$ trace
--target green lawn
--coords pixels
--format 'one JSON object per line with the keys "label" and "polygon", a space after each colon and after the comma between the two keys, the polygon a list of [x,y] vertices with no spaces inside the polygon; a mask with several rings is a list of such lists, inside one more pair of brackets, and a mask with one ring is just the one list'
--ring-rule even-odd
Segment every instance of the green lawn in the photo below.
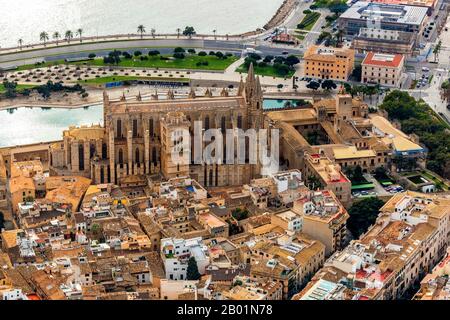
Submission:
{"label": "green lawn", "polygon": [[[165,68],[188,69],[217,70],[224,70],[234,62],[238,60],[238,58],[234,56],[229,57],[226,59],[220,59],[215,56],[206,56],[202,57],[197,55],[188,55],[183,59],[161,60],[159,56],[151,57],[147,60],[142,61],[138,58],[124,59],[122,57],[119,66],[125,67],[146,68]],[[95,66],[105,66],[102,57],[88,62],[77,62],[73,64],[87,64]],[[207,65],[196,66],[200,62],[206,62],[209,64]],[[171,57],[171,55],[167,55],[164,57]]]}
{"label": "green lawn", "polygon": [[[333,5],[336,5],[337,3],[337,1],[335,0],[315,0],[313,4],[317,6],[317,8],[327,8]],[[343,0],[341,2],[341,4],[345,4],[347,2]]]}
{"label": "green lawn", "polygon": [[306,35],[308,34],[307,32],[297,31],[296,31],[294,35],[297,39],[301,40],[301,41],[305,39]]}
{"label": "green lawn", "polygon": [[38,65],[34,64],[30,64],[19,66],[18,65],[17,71],[21,71],[35,69],[43,68],[60,64],[64,64],[65,63],[64,60],[55,60],[57,61],[48,62],[44,62]]}
{"label": "green lawn", "polygon": [[78,83],[83,84],[102,84],[106,83],[122,81],[145,80],[155,80],[164,81],[183,82],[187,82],[191,81],[187,78],[181,78],[159,77],[154,77],[132,76],[109,76],[107,77],[102,77],[90,79],[82,80],[78,81]]}
{"label": "green lawn", "polygon": [[[125,59],[121,56],[121,61],[118,66],[124,67],[147,68],[165,68],[211,70],[215,70],[220,71],[224,70],[234,62],[238,60],[238,57],[234,56],[227,57],[227,59],[220,59],[215,56],[208,55],[203,57],[196,55],[186,55],[186,59],[161,60],[159,56],[151,57],[147,60],[142,61],[138,58]],[[66,63],[64,60],[59,60],[43,63],[39,65],[31,64],[19,66],[17,70],[25,70],[42,68],[59,64],[105,66],[102,58],[95,58],[97,59],[83,61]],[[207,62],[209,65],[196,65],[200,62]],[[164,57],[171,57],[171,55],[164,55]]]}
{"label": "green lawn", "polygon": [[[25,89],[30,89],[36,86],[32,85],[27,85],[19,84],[16,86],[16,90],[19,92]],[[0,93],[4,93],[6,91],[4,87],[3,83],[0,83]]]}
{"label": "green lawn", "polygon": [[[295,71],[296,70],[290,70],[288,74],[284,76],[277,73],[277,71],[273,66],[269,65],[267,67],[263,67],[255,66],[254,68],[255,74],[262,76],[274,77],[281,78],[290,78],[294,75]],[[236,71],[240,73],[247,73],[248,70],[245,67],[243,63]]]}
{"label": "green lawn", "polygon": [[310,31],[313,27],[319,18],[321,14],[318,12],[312,12],[308,14],[307,14],[297,26],[298,29]]}

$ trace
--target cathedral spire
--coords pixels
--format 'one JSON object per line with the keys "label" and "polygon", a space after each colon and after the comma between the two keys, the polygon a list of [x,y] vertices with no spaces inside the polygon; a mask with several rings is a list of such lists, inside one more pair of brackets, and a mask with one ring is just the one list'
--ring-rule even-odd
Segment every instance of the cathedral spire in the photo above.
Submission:
{"label": "cathedral spire", "polygon": [[246,79],[247,84],[252,83],[254,80],[255,82],[255,76],[253,62],[251,62],[248,70],[247,81]]}
{"label": "cathedral spire", "polygon": [[196,94],[194,89],[195,88],[191,87],[188,97],[190,99],[194,99],[196,98]]}
{"label": "cathedral spire", "polygon": [[224,87],[221,92],[221,94],[220,92],[221,97],[228,97],[229,95],[228,90]]}
{"label": "cathedral spire", "polygon": [[244,83],[242,77],[242,75],[240,81],[237,95],[240,96],[243,94],[244,90]]}
{"label": "cathedral spire", "polygon": [[174,100],[175,98],[175,97],[173,92],[170,88],[167,93],[167,99],[170,100]]}
{"label": "cathedral spire", "polygon": [[255,88],[254,97],[258,99],[263,97],[262,88],[260,82],[260,77],[258,76],[256,77],[256,81]]}
{"label": "cathedral spire", "polygon": [[122,97],[121,95],[120,101],[123,101],[121,102],[126,101],[125,93],[123,91]]}
{"label": "cathedral spire", "polygon": [[110,103],[109,102],[109,97],[106,91],[104,89],[103,94],[103,102],[106,104]]}
{"label": "cathedral spire", "polygon": [[211,91],[208,87],[207,90],[205,92],[205,97],[207,97],[212,98],[213,96]]}
{"label": "cathedral spire", "polygon": [[155,94],[151,95],[151,99],[154,100],[158,100],[159,99],[157,90],[155,90]]}
{"label": "cathedral spire", "polygon": [[137,97],[137,101],[142,101],[142,97],[140,92],[139,90]]}

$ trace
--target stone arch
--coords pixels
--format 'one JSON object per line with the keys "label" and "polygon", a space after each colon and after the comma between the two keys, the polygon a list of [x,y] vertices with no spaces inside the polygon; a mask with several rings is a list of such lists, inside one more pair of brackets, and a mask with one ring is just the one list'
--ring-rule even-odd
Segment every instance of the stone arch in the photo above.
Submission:
{"label": "stone arch", "polygon": [[239,129],[243,129],[243,120],[242,115],[238,115],[237,120],[237,126]]}
{"label": "stone arch", "polygon": [[204,128],[205,130],[209,130],[210,128],[210,119],[209,115],[206,115],[206,116],[204,120]]}
{"label": "stone arch", "polygon": [[107,154],[107,145],[106,143],[102,143],[102,159],[107,159],[108,155]]}
{"label": "stone arch", "polygon": [[122,121],[121,119],[117,119],[116,126],[117,126],[116,130],[117,128],[117,138],[121,138],[123,137],[122,130]]}
{"label": "stone arch", "polygon": [[152,150],[152,160],[155,166],[157,163],[157,152],[156,147],[153,147]]}
{"label": "stone arch", "polygon": [[95,144],[90,144],[89,148],[90,147],[89,153],[90,151],[90,158],[93,158],[96,152],[96,149]]}
{"label": "stone arch", "polygon": [[78,146],[79,167],[79,171],[84,171],[84,146],[81,142]]}
{"label": "stone arch", "polygon": [[132,124],[132,134],[133,138],[137,138],[138,136],[138,121],[137,119],[133,119]]}
{"label": "stone arch", "polygon": [[135,152],[135,163],[140,164],[140,152],[138,147],[136,147]]}
{"label": "stone arch", "polygon": [[118,152],[118,161],[120,165],[123,165],[124,161],[123,155],[123,151],[121,147]]}
{"label": "stone arch", "polygon": [[154,135],[154,120],[153,118],[149,118],[149,132],[151,137],[155,136]]}
{"label": "stone arch", "polygon": [[221,118],[221,129],[222,133],[225,133],[226,131],[226,118],[227,117],[223,116]]}
{"label": "stone arch", "polygon": [[213,184],[213,170],[214,169],[210,168],[209,173],[209,177],[208,181],[209,179],[209,184],[207,185],[212,186]]}

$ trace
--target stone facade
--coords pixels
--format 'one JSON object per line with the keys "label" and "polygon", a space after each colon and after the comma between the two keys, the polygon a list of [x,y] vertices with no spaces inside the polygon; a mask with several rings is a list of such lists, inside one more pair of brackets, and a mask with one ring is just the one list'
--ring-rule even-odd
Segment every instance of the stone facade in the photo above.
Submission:
{"label": "stone facade", "polygon": [[[128,101],[123,97],[118,101],[110,101],[108,95],[104,93],[104,126],[72,128],[64,132],[64,141],[50,146],[50,168],[53,173],[79,175],[90,177],[94,183],[118,183],[122,178],[132,175],[146,175],[161,174],[167,178],[188,174],[205,186],[239,185],[250,182],[250,179],[259,176],[258,165],[242,164],[194,164],[192,149],[190,164],[177,169],[167,160],[167,151],[163,147],[168,140],[163,141],[162,131],[177,127],[170,124],[177,118],[183,119],[179,123],[185,129],[189,130],[193,138],[194,122],[201,120],[203,129],[220,129],[223,133],[227,129],[258,129],[263,127],[263,95],[259,80],[255,75],[251,65],[245,84],[242,80],[236,96],[230,96],[225,88],[219,97],[214,97],[208,89],[203,97],[196,97],[193,90],[187,98],[175,99],[173,92],[169,90],[166,99],[160,100],[154,95],[151,101],[143,101],[140,95],[136,100]],[[194,148],[193,142],[190,148]]]}

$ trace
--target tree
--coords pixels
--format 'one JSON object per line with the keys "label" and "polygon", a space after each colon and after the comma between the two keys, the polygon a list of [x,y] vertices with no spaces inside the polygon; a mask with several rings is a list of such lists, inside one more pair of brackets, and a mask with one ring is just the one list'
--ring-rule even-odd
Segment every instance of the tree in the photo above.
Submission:
{"label": "tree", "polygon": [[358,165],[354,167],[350,166],[346,168],[345,169],[345,173],[352,183],[359,184],[357,183],[362,183],[366,182],[366,180],[363,175],[363,172],[361,166]]}
{"label": "tree", "polygon": [[82,41],[83,28],[82,30],[82,28],[78,28],[76,32],[77,36],[79,36],[79,40],[81,44]]}
{"label": "tree", "polygon": [[327,79],[323,81],[321,85],[322,89],[327,90],[325,91],[330,91],[337,88],[337,86],[335,82],[329,79]]}
{"label": "tree", "polygon": [[319,36],[317,41],[320,43],[321,42],[328,39],[331,39],[332,37],[331,33],[326,31],[322,31]]}
{"label": "tree", "polygon": [[20,49],[21,51],[22,49],[23,43],[23,39],[20,38],[18,41],[18,42]]}
{"label": "tree", "polygon": [[55,32],[54,32],[52,37],[56,40],[56,45],[58,45],[59,41],[59,40],[61,37],[60,33],[57,31]]}
{"label": "tree", "polygon": [[185,49],[181,47],[177,47],[174,49],[174,53],[185,53]]}
{"label": "tree", "polygon": [[215,40],[216,39],[217,39],[216,35],[217,31],[215,28],[212,32],[213,32]]}
{"label": "tree", "polygon": [[381,86],[377,85],[375,86],[365,86],[365,93],[369,96],[372,103],[372,96],[379,93],[380,87]]}
{"label": "tree", "polygon": [[291,67],[299,63],[300,61],[298,57],[293,55],[289,55],[285,60],[285,63],[289,66]]}
{"label": "tree", "polygon": [[138,50],[134,52],[134,56],[137,57],[141,56],[142,54],[142,52]]}
{"label": "tree", "polygon": [[242,210],[241,208],[237,208],[231,212],[233,217],[234,218],[239,221],[242,220],[247,219],[249,215],[248,209],[247,211],[246,209]]}
{"label": "tree", "polygon": [[306,180],[307,186],[308,188],[312,190],[322,189],[323,187],[323,185],[319,179],[314,175],[311,175],[307,177],[307,182]]}
{"label": "tree", "polygon": [[278,75],[281,76],[286,76],[290,72],[291,68],[287,65],[283,63],[284,64],[279,63],[275,63],[273,66],[273,67]]}
{"label": "tree", "polygon": [[148,55],[153,57],[158,55],[161,53],[157,50],[152,50],[150,51],[149,51]]}
{"label": "tree", "polygon": [[195,27],[190,26],[186,26],[184,32],[183,30],[183,34],[184,36],[188,36],[190,40],[192,37],[192,36],[196,34],[196,32],[194,28]]}
{"label": "tree", "polygon": [[354,238],[359,238],[361,234],[366,232],[370,226],[374,224],[378,216],[380,208],[385,204],[381,199],[374,197],[370,197],[362,200],[353,204],[348,211],[350,216],[347,222],[347,227],[349,231],[350,231]]}
{"label": "tree", "polygon": [[218,59],[224,59],[224,57],[225,57],[223,53],[219,51],[217,51],[216,54],[215,54]]}
{"label": "tree", "polygon": [[320,83],[316,81],[312,80],[314,81],[310,81],[306,86],[306,87],[315,91],[320,88]]}
{"label": "tree", "polygon": [[137,28],[138,33],[140,33],[141,39],[143,38],[143,34],[146,32],[145,27],[145,26],[141,24],[141,26],[140,24]]}
{"label": "tree", "polygon": [[69,30],[68,29],[65,33],[65,37],[66,41],[70,44],[70,42],[73,38],[73,32]]}
{"label": "tree", "polygon": [[201,276],[201,275],[199,272],[197,263],[195,257],[190,257],[188,261],[187,274],[187,280],[199,280]]}
{"label": "tree", "polygon": [[99,235],[101,231],[101,226],[99,224],[95,223],[91,226],[91,232],[95,235]]}
{"label": "tree", "polygon": [[94,53],[90,53],[88,56],[89,59],[94,59],[96,56],[96,54]]}
{"label": "tree", "polygon": [[198,54],[198,56],[207,56],[207,53],[204,51],[200,51]]}
{"label": "tree", "polygon": [[176,29],[177,34],[177,38],[179,38],[180,37],[181,29],[179,28]]}
{"label": "tree", "polygon": [[343,39],[344,34],[345,36],[345,31],[343,29],[339,29],[336,33],[336,39],[338,48],[339,47],[342,45]]}
{"label": "tree", "polygon": [[449,101],[450,103],[450,81],[448,80],[447,80],[443,82],[441,86],[441,95],[442,99],[448,103]]}
{"label": "tree", "polygon": [[121,61],[120,57],[121,53],[120,51],[116,50],[115,50],[111,52],[110,51],[107,57],[104,57],[104,62],[108,64],[113,64],[118,65]]}
{"label": "tree", "polygon": [[43,41],[44,45],[45,47],[46,45],[46,43],[49,39],[48,33],[44,31],[40,33],[40,40]]}
{"label": "tree", "polygon": [[359,65],[355,66],[352,72],[352,77],[356,80],[354,81],[360,82],[361,80],[362,71],[362,67],[360,63]]}
{"label": "tree", "polygon": [[3,81],[3,86],[5,90],[5,92],[4,94],[6,98],[15,98],[17,95],[17,89],[16,91],[17,83],[15,82],[10,82],[6,80]]}
{"label": "tree", "polygon": [[174,53],[173,56],[174,58],[179,59],[183,59],[185,58],[185,54],[180,52],[176,52],[178,53]]}
{"label": "tree", "polygon": [[156,30],[157,29],[152,28],[151,30],[151,34],[153,38],[155,38]]}
{"label": "tree", "polygon": [[437,60],[437,58],[441,50],[442,46],[442,42],[440,39],[439,41],[436,46],[435,46],[433,50],[434,58],[434,62],[438,61]]}

